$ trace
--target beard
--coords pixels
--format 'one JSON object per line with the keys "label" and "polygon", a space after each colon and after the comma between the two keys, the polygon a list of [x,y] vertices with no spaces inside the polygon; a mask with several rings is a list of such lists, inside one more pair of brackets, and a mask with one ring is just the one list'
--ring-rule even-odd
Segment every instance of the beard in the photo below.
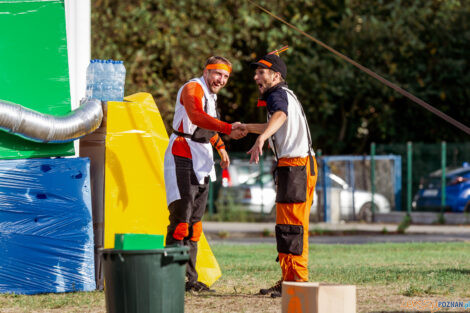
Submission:
{"label": "beard", "polygon": [[211,81],[210,83],[209,81],[209,86],[208,86],[210,91],[215,94],[217,94],[224,86],[220,84],[219,85],[215,85],[215,83]]}

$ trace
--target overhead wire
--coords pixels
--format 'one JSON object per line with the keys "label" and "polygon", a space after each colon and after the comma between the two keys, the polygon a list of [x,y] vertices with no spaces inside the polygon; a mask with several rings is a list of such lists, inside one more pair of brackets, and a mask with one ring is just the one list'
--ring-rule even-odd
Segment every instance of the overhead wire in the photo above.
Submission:
{"label": "overhead wire", "polygon": [[362,71],[386,85],[407,98],[448,122],[449,123],[470,135],[470,127],[469,127],[458,121],[414,95],[388,80],[371,70],[355,61],[314,37],[303,31],[294,25],[279,17],[263,7],[251,0],[247,0],[247,1],[272,17],[305,36],[313,41],[317,44],[349,63],[356,67]]}

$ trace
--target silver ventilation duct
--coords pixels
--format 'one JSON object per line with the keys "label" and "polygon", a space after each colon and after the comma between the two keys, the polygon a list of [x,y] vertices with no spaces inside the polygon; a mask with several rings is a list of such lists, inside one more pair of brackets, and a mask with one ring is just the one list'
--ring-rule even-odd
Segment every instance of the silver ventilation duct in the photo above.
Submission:
{"label": "silver ventilation duct", "polygon": [[97,99],[89,99],[81,100],[81,106],[77,109],[64,116],[54,116],[37,112],[14,103],[7,102],[0,100],[0,128],[14,134],[33,141],[48,143],[62,143],[72,141],[84,136],[94,131],[100,126],[103,116],[103,111],[101,101]]}

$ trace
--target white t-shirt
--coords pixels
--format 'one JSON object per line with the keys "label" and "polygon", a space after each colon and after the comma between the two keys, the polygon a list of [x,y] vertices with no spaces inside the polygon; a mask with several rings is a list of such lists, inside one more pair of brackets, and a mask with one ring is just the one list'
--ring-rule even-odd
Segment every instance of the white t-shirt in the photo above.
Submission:
{"label": "white t-shirt", "polygon": [[[281,158],[304,157],[308,156],[309,144],[307,122],[302,111],[301,105],[293,92],[286,87],[280,87],[271,92],[267,97],[266,101],[268,112],[268,121],[272,114],[279,110],[285,112],[287,115],[287,120],[274,135],[273,134],[278,157]],[[271,147],[274,147],[272,140],[270,137],[269,142]],[[313,150],[310,154],[314,155]]]}

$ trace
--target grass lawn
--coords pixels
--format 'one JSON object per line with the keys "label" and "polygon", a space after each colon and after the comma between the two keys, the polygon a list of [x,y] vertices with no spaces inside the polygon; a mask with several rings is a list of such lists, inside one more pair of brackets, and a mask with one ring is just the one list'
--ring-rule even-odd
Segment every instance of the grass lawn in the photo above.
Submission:
{"label": "grass lawn", "polygon": [[[357,285],[357,312],[430,312],[430,310],[412,310],[402,307],[403,303],[409,300],[460,301],[467,303],[470,299],[470,243],[403,243],[397,244],[332,245],[310,245],[310,281]],[[275,246],[271,244],[245,245],[213,244],[212,248],[223,271],[223,275],[212,287],[218,291],[214,294],[186,294],[186,312],[280,312],[280,300],[256,295],[259,289],[271,285],[280,278],[280,269],[275,261],[276,253]],[[105,312],[104,292],[53,294],[32,296],[0,295],[0,312]],[[438,312],[470,312],[462,309],[442,309]]]}

